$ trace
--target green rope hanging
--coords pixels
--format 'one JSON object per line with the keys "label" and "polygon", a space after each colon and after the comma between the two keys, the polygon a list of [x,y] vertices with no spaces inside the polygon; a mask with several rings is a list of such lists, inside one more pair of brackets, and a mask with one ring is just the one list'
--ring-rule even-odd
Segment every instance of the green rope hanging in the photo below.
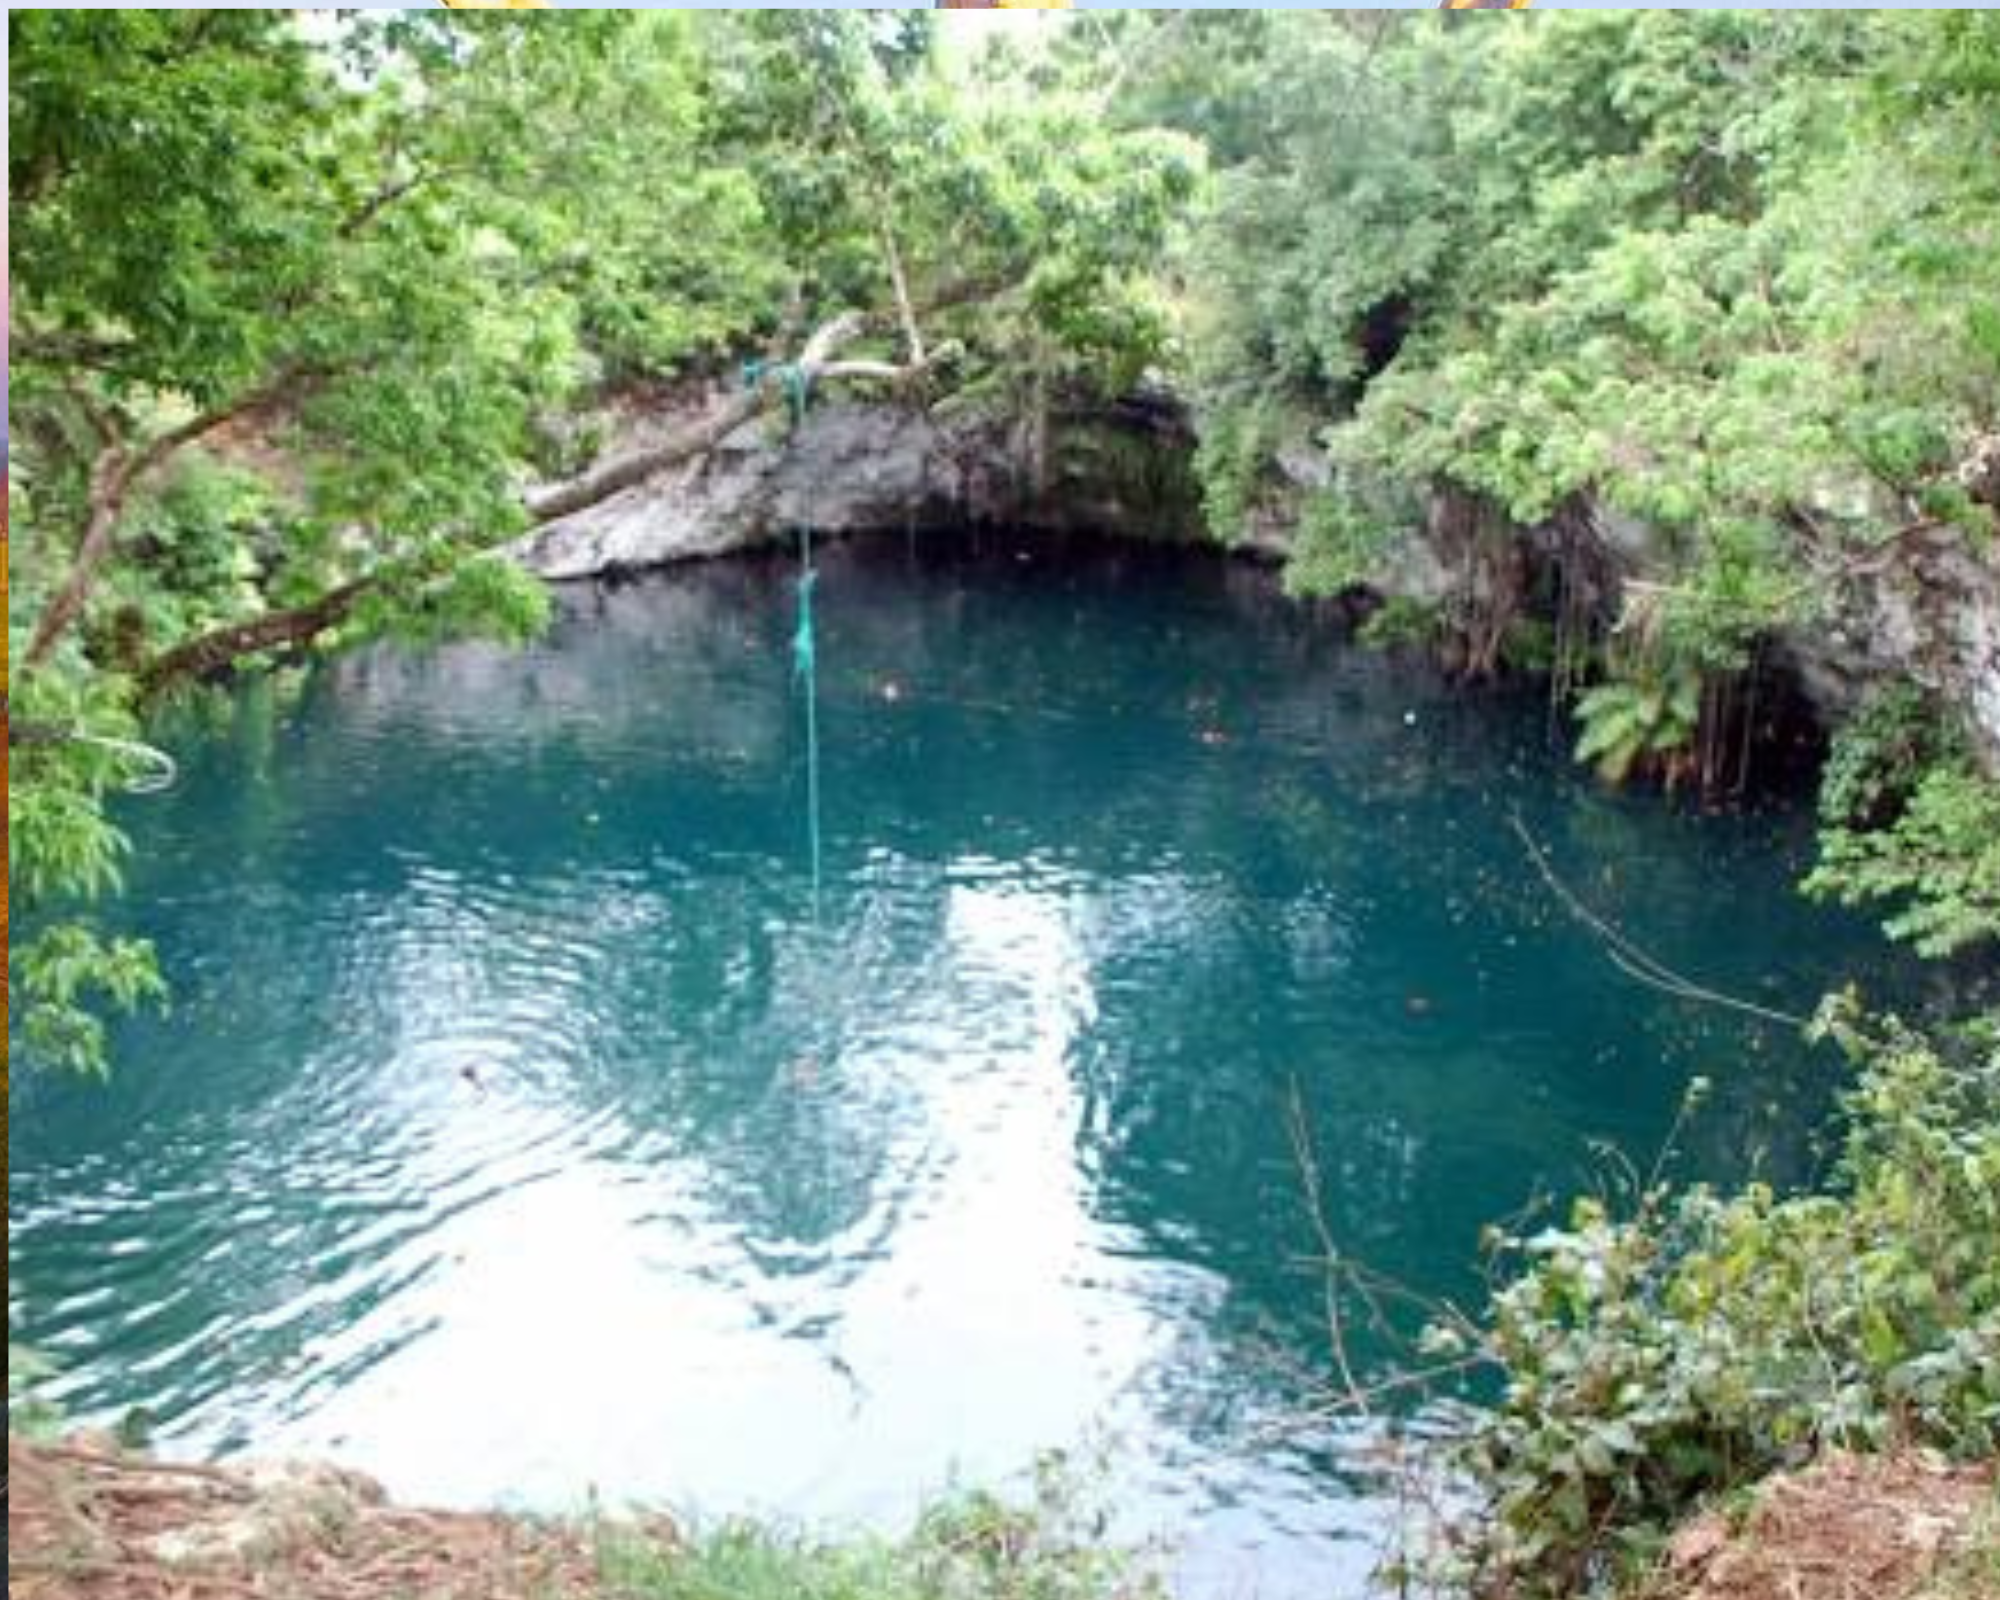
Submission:
{"label": "green rope hanging", "polygon": [[[813,596],[818,574],[813,563],[812,530],[808,523],[798,529],[800,572],[796,583],[797,617],[792,642],[793,671],[802,691],[805,709],[808,843],[814,921],[819,919],[823,873],[820,791],[820,762],[817,717],[817,664]],[[776,379],[783,394],[791,423],[795,428],[804,420],[810,397],[808,376],[797,363],[774,363],[757,357],[742,363],[742,382],[745,389],[757,389],[768,379]]]}
{"label": "green rope hanging", "polygon": [[818,574],[813,564],[812,535],[809,524],[799,528],[800,572],[797,582],[797,618],[792,644],[794,674],[801,687],[805,708],[808,840],[813,913],[818,920],[822,882],[822,842],[820,808],[820,767],[817,717],[817,660],[813,597]]}

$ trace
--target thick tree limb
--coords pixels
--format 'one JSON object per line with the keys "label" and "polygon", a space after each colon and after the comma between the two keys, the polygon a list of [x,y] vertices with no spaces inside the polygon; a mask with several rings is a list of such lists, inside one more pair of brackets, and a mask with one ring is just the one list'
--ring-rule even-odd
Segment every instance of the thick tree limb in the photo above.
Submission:
{"label": "thick tree limb", "polygon": [[[722,406],[655,445],[609,459],[576,479],[530,491],[525,506],[534,522],[543,523],[584,510],[667,469],[711,450],[780,395],[775,371],[758,384],[740,392]],[[836,352],[862,334],[895,325],[881,313],[846,312],[821,325],[806,341],[794,366],[806,384],[851,380],[905,382],[927,369],[929,356],[900,365],[870,360],[835,361]],[[1002,287],[988,281],[964,279],[928,299],[923,310],[937,312],[995,296]],[[906,325],[906,338],[915,327],[917,307],[899,305],[895,316]],[[922,349],[920,335],[913,348]]]}
{"label": "thick tree limb", "polygon": [[386,582],[387,573],[376,572],[346,582],[304,605],[270,612],[251,620],[213,630],[168,651],[147,664],[141,676],[142,687],[148,694],[177,679],[206,677],[222,671],[242,657],[273,649],[307,644],[347,619],[360,602]]}
{"label": "thick tree limb", "polygon": [[904,335],[907,357],[911,366],[922,367],[927,360],[923,338],[909,291],[907,277],[894,235],[885,223],[880,230],[880,238]]}
{"label": "thick tree limb", "polygon": [[[585,509],[711,449],[780,396],[775,371],[754,387],[745,389],[716,410],[652,446],[609,459],[576,479],[530,491],[525,505],[534,523],[544,523]],[[821,325],[806,341],[794,366],[807,385],[845,380],[902,383],[927,369],[929,356],[900,365],[872,360],[835,361],[836,352],[862,334],[897,325],[882,313],[847,312]],[[995,296],[1001,288],[990,281],[964,280],[927,299],[924,311],[936,312]],[[914,329],[917,307],[908,308],[906,329]],[[906,315],[900,304],[895,316],[900,323]]]}
{"label": "thick tree limb", "polygon": [[819,370],[818,378],[823,382],[850,380],[904,383],[924,370],[924,364],[900,364],[862,359],[854,359],[829,363]]}
{"label": "thick tree limb", "polygon": [[[275,649],[306,645],[347,619],[362,600],[386,583],[388,573],[378,572],[349,581],[310,602],[211,631],[165,652],[148,664],[141,674],[142,688],[151,694],[172,681],[214,675],[243,657]],[[709,450],[779,397],[782,385],[774,373],[658,444],[611,459],[579,478],[530,494],[526,506],[536,522],[545,522],[581,510]],[[803,382],[854,380],[904,381],[921,368],[868,360],[835,361],[835,352],[872,327],[872,318],[850,312],[825,323],[805,342],[796,365]],[[192,423],[159,441],[151,464],[226,420],[219,415]],[[121,493],[135,481],[140,462],[124,476]]]}
{"label": "thick tree limb", "polygon": [[465,169],[418,167],[405,177],[385,182],[341,222],[338,229],[339,236],[344,239],[354,238],[370,228],[382,213],[424,187]]}
{"label": "thick tree limb", "polygon": [[45,661],[82,609],[96,581],[97,572],[112,545],[114,533],[131,487],[139,475],[139,461],[116,446],[100,455],[91,473],[85,531],[69,570],[43,612],[21,665],[30,671]]}
{"label": "thick tree limb", "polygon": [[668,468],[709,450],[764,408],[765,399],[761,386],[734,394],[724,405],[657,444],[607,460],[574,480],[529,492],[526,506],[535,522],[546,522],[583,510],[643,481]]}
{"label": "thick tree limb", "polygon": [[[544,523],[581,511],[709,450],[779,397],[779,384],[774,372],[756,387],[743,390],[722,407],[657,444],[610,459],[573,480],[529,491],[525,504],[533,522]],[[895,314],[847,312],[821,325],[806,342],[795,365],[807,385],[846,380],[904,383],[926,370],[931,357],[901,365],[869,360],[835,361],[837,351],[864,333],[894,328],[903,316],[900,307]],[[920,310],[928,315],[999,295],[1006,286],[989,280],[968,279],[955,282],[909,310],[910,326]]]}
{"label": "thick tree limb", "polygon": [[[573,480],[531,491],[525,505],[534,522],[543,523],[583,510],[718,446],[726,437],[782,397],[783,386],[774,369],[759,382],[736,393],[716,409],[654,445],[610,459]],[[351,580],[310,602],[206,633],[157,656],[141,673],[142,688],[149,694],[178,679],[215,675],[243,657],[270,650],[309,644],[347,619],[367,596],[384,586],[391,575],[386,569]],[[924,361],[902,364],[864,359],[837,360],[838,351],[865,333],[895,325],[882,315],[849,311],[821,325],[804,343],[795,366],[805,384],[840,381],[906,382],[926,369]],[[929,309],[941,309],[988,297],[995,291],[991,284],[964,281],[931,300]],[[228,419],[218,413],[197,430],[194,422],[159,442],[177,450]],[[230,409],[236,416],[276,396],[276,389]],[[906,311],[900,306],[895,315],[900,322]]]}
{"label": "thick tree limb", "polygon": [[15,722],[10,719],[7,725],[7,744],[9,749],[57,745],[69,742],[71,735],[69,731],[53,724],[34,722]]}

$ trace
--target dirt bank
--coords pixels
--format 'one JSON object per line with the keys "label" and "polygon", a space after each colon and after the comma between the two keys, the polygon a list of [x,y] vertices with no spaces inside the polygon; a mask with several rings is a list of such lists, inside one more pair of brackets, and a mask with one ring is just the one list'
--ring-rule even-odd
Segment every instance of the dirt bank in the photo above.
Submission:
{"label": "dirt bank", "polygon": [[13,1600],[295,1600],[579,1600],[597,1593],[589,1537],[580,1528],[500,1515],[426,1511],[392,1506],[379,1485],[357,1474],[318,1464],[284,1463],[226,1469],[155,1462],[88,1439],[41,1445],[9,1439],[8,1588]]}
{"label": "dirt bank", "polygon": [[1715,1511],[1684,1528],[1670,1551],[1667,1571],[1642,1600],[2000,1600],[2000,1486],[1993,1463],[1954,1466],[1913,1453],[1884,1457],[1834,1455],[1801,1473],[1781,1475],[1761,1487],[1751,1508],[1738,1520]]}
{"label": "dirt bank", "polygon": [[[8,1587],[13,1600],[611,1600],[599,1578],[589,1526],[498,1514],[430,1511],[393,1506],[379,1485],[358,1474],[314,1462],[211,1467],[162,1463],[116,1450],[104,1441],[81,1438],[55,1445],[9,1440]],[[1684,1528],[1656,1580],[1633,1600],[2000,1600],[2000,1477],[1994,1464],[1950,1466],[1914,1453],[1888,1457],[1833,1456],[1804,1472],[1773,1478],[1738,1517],[1715,1512]],[[672,1526],[660,1520],[639,1530],[664,1546],[677,1542]]]}

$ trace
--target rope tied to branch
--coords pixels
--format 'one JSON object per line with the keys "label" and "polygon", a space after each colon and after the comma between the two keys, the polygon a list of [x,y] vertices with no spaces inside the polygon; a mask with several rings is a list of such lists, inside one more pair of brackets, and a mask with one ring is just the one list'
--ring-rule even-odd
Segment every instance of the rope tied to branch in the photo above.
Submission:
{"label": "rope tied to branch", "polygon": [[783,396],[790,422],[796,427],[804,419],[810,400],[810,379],[804,368],[796,362],[776,362],[753,357],[742,364],[742,386],[747,390],[757,389],[768,380],[776,382]]}

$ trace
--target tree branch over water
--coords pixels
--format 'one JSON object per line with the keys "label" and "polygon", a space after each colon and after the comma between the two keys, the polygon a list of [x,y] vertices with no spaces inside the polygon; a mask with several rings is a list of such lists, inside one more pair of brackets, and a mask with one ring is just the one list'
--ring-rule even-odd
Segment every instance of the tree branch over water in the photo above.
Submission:
{"label": "tree branch over water", "polygon": [[[659,443],[612,458],[571,481],[530,492],[525,504],[535,523],[544,523],[585,509],[713,449],[735,431],[782,397],[787,370],[806,393],[821,382],[872,381],[903,385],[930,369],[931,357],[921,354],[904,363],[862,359],[835,360],[837,352],[883,325],[885,314],[849,311],[824,322],[807,340],[794,363],[768,364],[755,380],[714,410]],[[931,302],[934,310],[980,298],[991,292],[991,286],[966,284]],[[914,310],[902,301],[900,285],[897,318],[905,323],[913,352],[924,350]]]}

